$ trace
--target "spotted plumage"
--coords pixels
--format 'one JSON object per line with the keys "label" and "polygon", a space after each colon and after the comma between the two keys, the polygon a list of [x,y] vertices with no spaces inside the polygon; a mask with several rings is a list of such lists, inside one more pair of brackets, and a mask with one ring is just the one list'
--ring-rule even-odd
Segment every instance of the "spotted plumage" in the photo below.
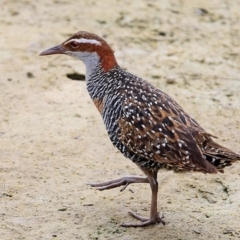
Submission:
{"label": "spotted plumage", "polygon": [[148,226],[148,225],[160,222],[164,223],[161,216],[157,213],[157,171],[162,168],[171,169],[177,171],[197,171],[205,173],[212,173],[223,172],[223,168],[240,159],[239,155],[228,149],[217,144],[213,139],[215,137],[208,133],[192,118],[169,96],[146,81],[123,70],[117,63],[112,50],[104,40],[93,34],[85,32],[78,32],[60,45],[45,51],[40,55],[61,54],[65,54],[76,57],[83,61],[86,66],[86,79],[88,92],[102,117],[109,136],[114,146],[118,148],[124,156],[130,159],[139,166],[142,171],[146,174],[146,178],[134,176],[126,177],[112,181],[100,184],[92,184],[91,186],[96,187],[100,190],[108,189],[124,185],[124,189],[128,184],[136,182],[150,183],[152,191],[152,199],[150,215],[150,219],[143,218],[131,212],[131,215],[143,222],[140,224],[122,224],[126,227]]}

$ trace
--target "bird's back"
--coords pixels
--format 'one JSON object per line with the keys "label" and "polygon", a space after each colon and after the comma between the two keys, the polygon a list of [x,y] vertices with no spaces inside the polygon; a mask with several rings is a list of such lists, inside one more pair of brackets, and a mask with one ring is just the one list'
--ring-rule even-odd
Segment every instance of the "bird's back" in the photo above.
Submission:
{"label": "bird's back", "polygon": [[[142,168],[161,168],[163,167],[176,170],[191,171],[198,171],[211,173],[215,173],[225,167],[230,165],[235,160],[239,159],[239,155],[219,145],[212,140],[212,135],[209,134],[192,118],[169,96],[144,80],[133,75],[119,68],[112,70],[104,79],[108,82],[101,101],[102,104],[101,113],[110,138],[114,145],[127,157],[131,159]],[[97,92],[95,88],[94,92]]]}

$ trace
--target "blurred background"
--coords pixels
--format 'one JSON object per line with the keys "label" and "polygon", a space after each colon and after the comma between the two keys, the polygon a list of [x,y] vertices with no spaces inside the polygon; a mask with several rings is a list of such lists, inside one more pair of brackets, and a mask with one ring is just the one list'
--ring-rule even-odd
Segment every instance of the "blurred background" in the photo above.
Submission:
{"label": "blurred background", "polygon": [[196,173],[180,174],[163,171],[159,172],[159,210],[164,213],[167,223],[165,227],[159,225],[143,229],[125,229],[118,226],[123,222],[133,221],[127,213],[131,209],[143,214],[148,214],[150,199],[150,191],[148,185],[135,185],[121,193],[116,189],[105,192],[99,192],[87,186],[88,182],[104,181],[130,174],[141,174],[134,164],[119,154],[109,141],[100,116],[89,98],[84,81],[85,67],[80,61],[64,56],[38,57],[40,52],[62,42],[79,30],[92,32],[104,38],[114,50],[120,66],[132,73],[144,78],[170,95],[209,132],[219,137],[218,142],[239,153],[240,149],[239,131],[240,127],[240,55],[240,0],[227,1],[213,0],[208,1],[166,0],[118,1],[114,0],[36,1],[21,0],[17,1],[0,0],[0,186],[1,216],[0,234],[2,239],[159,239],[240,239],[239,213],[240,203],[240,163],[236,164],[225,170],[225,174],[210,176]]}

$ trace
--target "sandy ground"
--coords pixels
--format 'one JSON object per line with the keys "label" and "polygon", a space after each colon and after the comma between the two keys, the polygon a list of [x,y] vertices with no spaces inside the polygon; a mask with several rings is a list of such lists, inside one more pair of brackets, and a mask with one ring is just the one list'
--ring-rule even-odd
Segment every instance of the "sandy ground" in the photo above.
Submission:
{"label": "sandy ground", "polygon": [[108,139],[100,116],[89,98],[84,81],[73,81],[65,76],[70,73],[85,73],[84,65],[75,59],[65,56],[38,57],[39,52],[60,43],[79,30],[86,30],[104,37],[111,45],[121,66],[131,72],[143,77],[175,98],[209,132],[219,137],[218,142],[240,153],[240,72],[239,68],[240,64],[240,2],[236,0],[228,1],[213,0],[195,1],[156,1],[152,0],[136,1],[125,0],[117,1],[74,0],[36,1],[24,0],[20,1],[0,0],[0,158],[1,162],[0,171],[0,238],[4,240],[21,239],[122,239],[126,240],[135,239],[240,239],[240,162],[226,169],[225,173],[212,176],[198,173],[178,174],[166,171],[159,171],[159,210],[165,214],[166,226],[158,225],[140,229],[126,229],[119,226],[122,222],[134,221],[127,213],[130,209],[144,215],[149,215],[150,199],[150,190],[147,184],[132,185],[122,193],[117,189],[99,192],[88,186],[87,183],[104,181],[131,174],[141,174],[140,170],[113,147]]}

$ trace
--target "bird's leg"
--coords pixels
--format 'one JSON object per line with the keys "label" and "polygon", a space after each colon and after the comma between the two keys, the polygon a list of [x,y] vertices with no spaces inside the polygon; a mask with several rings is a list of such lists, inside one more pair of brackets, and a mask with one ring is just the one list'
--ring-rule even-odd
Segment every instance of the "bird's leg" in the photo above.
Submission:
{"label": "bird's leg", "polygon": [[114,180],[102,183],[92,184],[88,184],[92,187],[96,187],[100,191],[114,188],[118,187],[123,186],[120,191],[121,191],[125,190],[128,185],[132,183],[149,183],[149,181],[147,177],[137,176],[126,176],[119,179]]}
{"label": "bird's leg", "polygon": [[157,200],[158,188],[157,175],[157,171],[155,172],[149,172],[143,171],[147,174],[150,185],[151,186],[152,194],[151,204],[150,217],[149,219],[147,218],[142,217],[133,212],[129,212],[129,214],[135,218],[136,218],[142,222],[143,223],[133,224],[123,224],[120,226],[127,227],[143,227],[151,225],[158,223],[163,223],[161,224],[165,225],[165,223],[163,220],[163,215],[160,215],[157,211]]}

